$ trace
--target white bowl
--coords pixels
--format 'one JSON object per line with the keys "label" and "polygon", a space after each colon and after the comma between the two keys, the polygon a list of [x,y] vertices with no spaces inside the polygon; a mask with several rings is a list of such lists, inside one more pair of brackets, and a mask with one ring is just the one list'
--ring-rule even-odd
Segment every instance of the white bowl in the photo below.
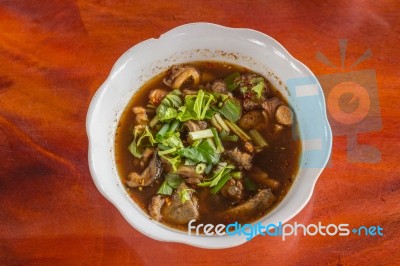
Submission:
{"label": "white bowl", "polygon": [[299,125],[302,150],[299,172],[291,188],[285,197],[270,213],[260,220],[263,225],[280,222],[285,223],[296,215],[309,201],[316,181],[329,159],[332,142],[332,133],[327,119],[324,95],[316,78],[308,68],[289,54],[282,45],[267,35],[250,29],[235,29],[207,23],[194,23],[180,26],[169,31],[156,39],[150,39],[137,44],[120,57],[113,67],[109,76],[93,97],[88,111],[86,127],[89,140],[89,164],[92,177],[98,189],[109,201],[113,203],[132,226],[144,234],[156,240],[182,243],[205,248],[224,248],[236,246],[246,242],[246,236],[195,236],[174,230],[150,220],[147,214],[136,205],[126,192],[117,172],[114,156],[114,138],[118,121],[126,105],[138,89],[149,79],[177,63],[205,60],[222,61],[247,67],[267,77],[288,100],[295,111]]}

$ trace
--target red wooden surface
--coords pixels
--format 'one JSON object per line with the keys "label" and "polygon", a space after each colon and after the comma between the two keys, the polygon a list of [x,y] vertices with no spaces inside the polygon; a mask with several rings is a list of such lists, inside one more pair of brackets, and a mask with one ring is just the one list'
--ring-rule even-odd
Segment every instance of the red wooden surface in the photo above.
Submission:
{"label": "red wooden surface", "polygon": [[[26,1],[2,0],[0,4],[0,247],[0,265],[114,265],[135,264],[139,265],[176,264],[241,264],[259,263],[275,265],[353,264],[391,265],[400,264],[399,234],[400,230],[399,131],[399,78],[400,4],[396,1],[261,1],[155,1],[151,2],[62,0]],[[258,237],[241,246],[224,250],[204,250],[180,244],[158,242],[144,236],[131,227],[118,212],[96,189],[89,173],[87,161],[87,139],[85,129],[85,117],[91,97],[106,77],[116,59],[128,48],[145,39],[155,37],[176,26],[193,21],[206,21],[233,27],[253,28],[274,37],[317,75],[345,72],[369,48],[373,56],[356,66],[352,70],[375,69],[382,123],[381,130],[359,134],[359,143],[376,147],[381,152],[381,160],[376,163],[352,163],[347,160],[347,137],[334,136],[331,167],[325,170],[317,183],[311,201],[291,222],[308,223],[347,223],[353,226],[381,225],[385,236],[377,237],[351,235],[347,237],[302,236],[290,237],[285,241],[271,237]],[[338,39],[348,39],[345,70],[331,68],[316,60],[315,55],[320,50],[334,64],[340,66]]]}

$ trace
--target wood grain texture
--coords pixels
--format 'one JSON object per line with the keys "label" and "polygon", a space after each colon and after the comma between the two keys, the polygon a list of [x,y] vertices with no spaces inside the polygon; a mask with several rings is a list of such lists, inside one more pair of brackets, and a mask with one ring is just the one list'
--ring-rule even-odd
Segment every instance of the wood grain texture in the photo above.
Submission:
{"label": "wood grain texture", "polygon": [[[64,0],[26,1],[2,0],[0,6],[0,265],[89,265],[228,264],[313,265],[400,265],[400,259],[400,173],[398,164],[400,160],[399,81],[400,5],[398,1],[246,1],[110,1]],[[359,143],[376,147],[382,153],[379,163],[350,163],[347,159],[347,137],[335,135],[331,164],[323,173],[317,183],[311,202],[290,222],[309,223],[347,223],[353,226],[381,225],[384,229],[384,237],[351,236],[345,237],[302,236],[290,237],[285,241],[270,237],[258,237],[239,247],[223,250],[205,250],[179,244],[157,242],[144,236],[131,227],[118,212],[96,189],[89,173],[87,161],[87,139],[85,129],[86,112],[92,96],[106,77],[116,59],[131,46],[147,38],[156,37],[175,26],[194,21],[206,21],[233,27],[253,28],[274,37],[317,75],[345,72],[369,48],[373,56],[351,70],[375,69],[382,124],[381,130],[359,134]],[[333,69],[316,60],[315,55],[319,50],[336,65],[341,66],[338,44],[338,39],[348,39],[348,44],[345,70]]]}

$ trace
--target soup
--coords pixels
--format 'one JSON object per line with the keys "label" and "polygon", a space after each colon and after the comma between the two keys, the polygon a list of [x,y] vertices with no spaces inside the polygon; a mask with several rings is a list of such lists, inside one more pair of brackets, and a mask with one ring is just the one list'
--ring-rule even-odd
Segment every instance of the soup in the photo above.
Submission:
{"label": "soup", "polygon": [[121,116],[115,138],[115,154],[119,176],[126,190],[135,202],[154,220],[176,229],[187,230],[188,223],[193,220],[192,225],[207,224],[251,223],[264,216],[285,196],[297,173],[301,148],[296,120],[292,110],[284,98],[270,83],[266,78],[246,68],[222,62],[202,62],[173,66],[167,71],[155,77],[145,84],[132,98]]}

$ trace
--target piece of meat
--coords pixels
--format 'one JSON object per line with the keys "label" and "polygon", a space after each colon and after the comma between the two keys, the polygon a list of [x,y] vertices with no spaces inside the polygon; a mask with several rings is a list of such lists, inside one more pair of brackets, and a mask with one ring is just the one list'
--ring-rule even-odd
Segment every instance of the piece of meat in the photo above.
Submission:
{"label": "piece of meat", "polygon": [[224,197],[229,198],[235,201],[239,201],[243,199],[243,186],[240,180],[229,179],[226,184],[222,187],[221,192],[221,193]]}
{"label": "piece of meat", "polygon": [[150,91],[149,95],[149,99],[150,103],[156,106],[158,106],[164,98],[167,94],[168,96],[169,91],[168,91],[164,89],[157,88]]}
{"label": "piece of meat", "polygon": [[234,219],[245,220],[250,217],[257,215],[257,216],[262,214],[272,206],[276,199],[276,198],[271,191],[271,189],[261,189],[258,193],[248,200],[243,203],[229,209],[222,214],[223,218]]}
{"label": "piece of meat", "polygon": [[184,123],[183,125],[187,128],[189,132],[199,131],[200,129],[200,127],[194,122],[190,120],[189,120],[185,122]]}
{"label": "piece of meat", "polygon": [[145,109],[142,107],[133,107],[132,110],[135,115],[135,119],[138,124],[141,125],[147,125],[149,123],[149,119]]}
{"label": "piece of meat", "polygon": [[237,147],[233,150],[226,150],[224,153],[224,155],[234,162],[235,165],[240,169],[244,169],[248,170],[252,168],[252,163],[253,155],[251,155],[245,152],[240,151]]}
{"label": "piece of meat", "polygon": [[223,94],[227,94],[228,92],[228,88],[227,90],[226,83],[222,80],[215,80],[211,85],[211,90],[215,92]]}
{"label": "piece of meat", "polygon": [[153,157],[149,164],[145,169],[140,175],[136,172],[131,172],[128,176],[126,180],[126,184],[130,187],[148,186],[154,182],[154,181],[160,177],[163,169],[163,166],[157,152],[153,152]]}
{"label": "piece of meat", "polygon": [[262,108],[263,108],[270,119],[275,119],[275,114],[277,109],[280,105],[284,104],[279,98],[275,97],[272,98],[268,99],[266,99],[262,104]]}
{"label": "piece of meat", "polygon": [[184,179],[186,183],[191,184],[195,184],[200,183],[203,179],[204,177],[200,174],[196,173],[194,166],[191,166],[183,165],[179,167],[177,171],[178,175]]}
{"label": "piece of meat", "polygon": [[[183,225],[194,219],[196,220],[199,218],[198,203],[197,197],[193,195],[193,191],[183,182],[178,187],[175,193],[171,197],[171,203],[168,205],[164,205],[161,211],[162,216],[165,221],[175,224]],[[183,193],[183,190],[190,194],[190,199],[183,202],[181,198],[181,193]]]}
{"label": "piece of meat", "polygon": [[251,154],[254,154],[256,150],[255,149],[254,145],[249,141],[248,141],[244,143],[243,147],[245,151]]}
{"label": "piece of meat", "polygon": [[203,121],[199,121],[195,122],[191,120],[189,120],[184,122],[184,126],[188,129],[189,132],[192,132],[201,130],[206,129],[208,125],[207,122]]}
{"label": "piece of meat", "polygon": [[261,103],[257,101],[255,101],[251,99],[245,98],[242,102],[243,109],[246,111],[251,111],[262,108],[261,107]]}
{"label": "piece of meat", "polygon": [[247,172],[247,176],[255,182],[269,187],[273,189],[275,189],[279,187],[280,185],[280,183],[274,179],[270,178],[269,175],[258,167],[257,166],[253,166],[251,170]]}
{"label": "piece of meat", "polygon": [[143,152],[142,157],[140,162],[140,166],[143,167],[147,164],[149,159],[150,159],[151,155],[153,155],[154,149],[152,148],[146,148]]}
{"label": "piece of meat", "polygon": [[276,121],[280,124],[287,126],[291,126],[293,122],[293,114],[291,110],[288,106],[284,105],[280,105],[277,109],[275,115]]}
{"label": "piece of meat", "polygon": [[257,110],[253,110],[255,111],[251,111],[245,114],[239,119],[238,124],[242,129],[246,130],[250,130],[254,128],[260,124],[265,122],[264,118],[261,111]]}
{"label": "piece of meat", "polygon": [[161,209],[166,201],[165,196],[161,195],[156,195],[152,197],[152,200],[150,204],[149,205],[148,210],[151,217],[156,221],[160,221],[162,217],[161,213]]}
{"label": "piece of meat", "polygon": [[200,80],[200,73],[196,68],[192,66],[187,66],[175,65],[170,68],[170,69],[167,75],[163,80],[164,84],[174,89],[179,89],[182,85],[187,79],[192,78],[194,87],[195,85],[196,87]]}

